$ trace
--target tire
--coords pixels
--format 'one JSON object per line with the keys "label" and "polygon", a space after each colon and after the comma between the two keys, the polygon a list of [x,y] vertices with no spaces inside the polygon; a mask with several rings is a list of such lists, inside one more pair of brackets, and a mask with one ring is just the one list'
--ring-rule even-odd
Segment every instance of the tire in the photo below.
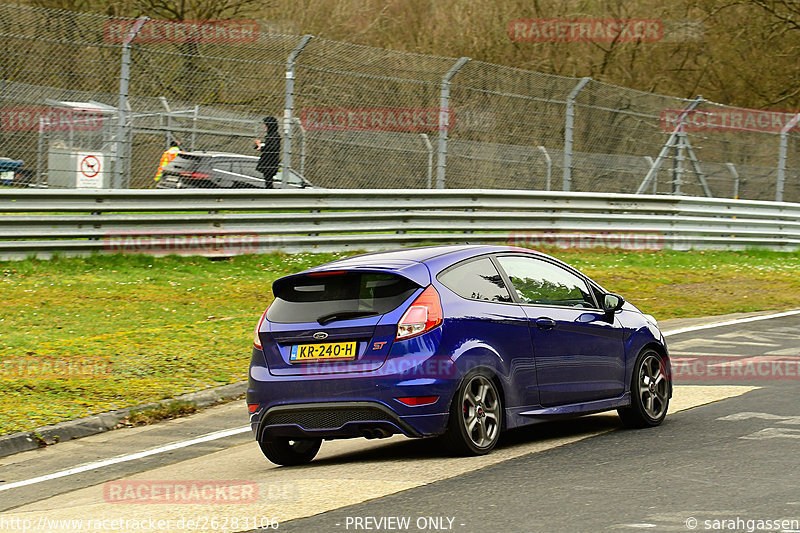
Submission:
{"label": "tire", "polygon": [[458,388],[451,404],[448,426],[442,438],[443,443],[448,450],[458,455],[483,455],[489,453],[497,444],[503,421],[503,409],[501,396],[491,374],[487,371],[477,370],[468,374]]}
{"label": "tire", "polygon": [[272,439],[262,439],[259,443],[261,449],[267,459],[276,464],[284,466],[295,466],[309,463],[316,455],[321,447],[322,439],[292,439],[279,437]]}
{"label": "tire", "polygon": [[622,422],[626,427],[635,428],[653,427],[661,424],[665,417],[669,406],[670,384],[670,378],[665,369],[665,363],[662,355],[651,349],[646,349],[637,357],[631,382],[631,406],[618,409],[618,413]]}

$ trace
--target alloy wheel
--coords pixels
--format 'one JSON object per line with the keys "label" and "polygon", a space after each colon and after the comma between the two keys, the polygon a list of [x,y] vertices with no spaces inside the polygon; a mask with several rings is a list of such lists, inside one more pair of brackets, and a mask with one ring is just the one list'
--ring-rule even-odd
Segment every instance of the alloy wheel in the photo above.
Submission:
{"label": "alloy wheel", "polygon": [[464,425],[467,435],[475,446],[479,448],[485,448],[493,444],[497,437],[500,429],[499,425],[500,417],[500,403],[495,386],[488,378],[482,375],[476,375],[469,381],[464,389],[462,401],[462,412],[464,419]]}
{"label": "alloy wheel", "polygon": [[668,404],[668,382],[661,364],[661,359],[651,353],[642,360],[639,371],[640,382],[639,383],[639,394],[642,401],[642,406],[646,414],[651,418],[655,420],[660,418],[664,413]]}

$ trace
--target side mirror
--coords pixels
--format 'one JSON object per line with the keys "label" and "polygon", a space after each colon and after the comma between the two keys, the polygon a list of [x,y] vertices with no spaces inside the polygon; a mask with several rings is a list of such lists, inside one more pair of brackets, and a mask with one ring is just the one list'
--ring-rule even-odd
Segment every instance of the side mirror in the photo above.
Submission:
{"label": "side mirror", "polygon": [[604,295],[603,308],[605,312],[610,314],[615,313],[620,310],[623,306],[625,302],[624,298],[619,295],[610,293]]}

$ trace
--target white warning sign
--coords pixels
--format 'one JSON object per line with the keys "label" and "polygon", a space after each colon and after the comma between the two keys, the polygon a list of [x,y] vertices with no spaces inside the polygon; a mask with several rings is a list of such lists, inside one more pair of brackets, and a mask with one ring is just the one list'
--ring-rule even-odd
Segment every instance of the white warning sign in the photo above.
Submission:
{"label": "white warning sign", "polygon": [[77,173],[76,188],[102,188],[104,181],[104,158],[102,153],[80,152],[77,155]]}

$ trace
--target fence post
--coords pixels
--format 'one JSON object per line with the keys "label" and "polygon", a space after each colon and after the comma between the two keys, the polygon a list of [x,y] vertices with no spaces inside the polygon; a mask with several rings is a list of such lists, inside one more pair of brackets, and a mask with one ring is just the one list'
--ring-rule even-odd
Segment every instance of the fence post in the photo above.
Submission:
{"label": "fence post", "polygon": [[[644,156],[649,168],[652,168],[654,164],[654,161],[652,157],[648,156]],[[657,194],[657,179],[652,180],[652,194]]]}
{"label": "fence post", "polygon": [[546,190],[549,191],[551,190],[551,182],[552,164],[552,160],[548,152],[545,147],[540,145],[538,148],[543,154],[545,158],[546,162]]}
{"label": "fence post", "polygon": [[199,114],[199,105],[195,105],[193,114],[192,123],[191,143],[190,146],[193,152],[196,148],[197,125]]}
{"label": "fence post", "polygon": [[292,51],[287,59],[286,70],[285,98],[283,126],[284,132],[282,162],[282,168],[283,178],[281,182],[281,188],[285,188],[288,183],[291,170],[292,138],[293,112],[294,103],[293,99],[294,95],[295,63],[297,57],[314,36],[306,33],[298,44]]}
{"label": "fence post", "polygon": [[445,189],[446,162],[447,145],[450,109],[449,110],[450,81],[455,75],[471,58],[466,57],[461,57],[445,75],[442,80],[440,97],[437,166],[436,189]]}
{"label": "fence post", "polygon": [[43,168],[45,167],[44,158],[44,144],[43,140],[44,130],[44,117],[39,117],[38,136],[37,171],[36,187],[38,188],[42,186],[42,182]]}
{"label": "fence post", "polygon": [[591,77],[583,77],[568,95],[566,103],[566,117],[564,139],[563,174],[562,191],[571,191],[572,174],[571,176],[574,117],[574,102],[581,90],[591,81]]}
{"label": "fence post", "polygon": [[[166,126],[167,132],[165,136],[165,146],[164,150],[168,150],[170,147],[170,142],[172,138],[172,130],[171,109],[167,100],[163,95],[158,98],[162,105],[165,109],[166,113]],[[161,126],[163,116],[159,116],[159,126]]]}
{"label": "fence post", "polygon": [[677,119],[677,123],[670,136],[665,144],[643,180],[640,184],[635,194],[642,194],[653,179],[655,179],[660,168],[670,149],[677,148],[678,142],[683,138],[679,136],[683,131],[684,124],[688,114],[704,101],[702,97],[698,95],[696,99],[690,102],[681,112]]}
{"label": "fence post", "polygon": [[421,135],[427,151],[427,174],[426,185],[427,189],[431,189],[432,185],[433,163],[433,147],[431,143],[427,134],[423,133],[419,135]]}
{"label": "fence post", "polygon": [[293,118],[293,122],[297,127],[301,133],[300,144],[301,142],[300,159],[300,169],[299,173],[304,180],[305,177],[305,170],[306,148],[306,133],[304,128],[302,125],[301,120],[297,118]]}
{"label": "fence post", "polygon": [[784,189],[788,136],[788,132],[797,125],[800,120],[800,112],[790,120],[782,129],[780,133],[780,140],[778,166],[776,184],[776,196],[775,200],[779,202],[783,201],[783,193]]}
{"label": "fence post", "polygon": [[740,181],[740,177],[738,172],[735,166],[732,162],[728,162],[726,165],[729,171],[733,178],[733,199],[738,199],[739,197]]}
{"label": "fence post", "polygon": [[682,191],[684,169],[683,164],[685,157],[684,153],[685,149],[685,132],[683,132],[683,127],[678,134],[677,139],[677,143],[675,157],[673,160],[673,174],[671,192],[672,190],[672,195],[681,195]]}
{"label": "fence post", "polygon": [[125,144],[125,131],[127,127],[128,94],[129,90],[131,53],[130,44],[136,36],[143,25],[150,18],[146,17],[141,17],[134,22],[122,44],[119,93],[117,130],[115,148],[115,164],[113,182],[112,187],[116,189],[122,188],[124,180],[123,171]]}

